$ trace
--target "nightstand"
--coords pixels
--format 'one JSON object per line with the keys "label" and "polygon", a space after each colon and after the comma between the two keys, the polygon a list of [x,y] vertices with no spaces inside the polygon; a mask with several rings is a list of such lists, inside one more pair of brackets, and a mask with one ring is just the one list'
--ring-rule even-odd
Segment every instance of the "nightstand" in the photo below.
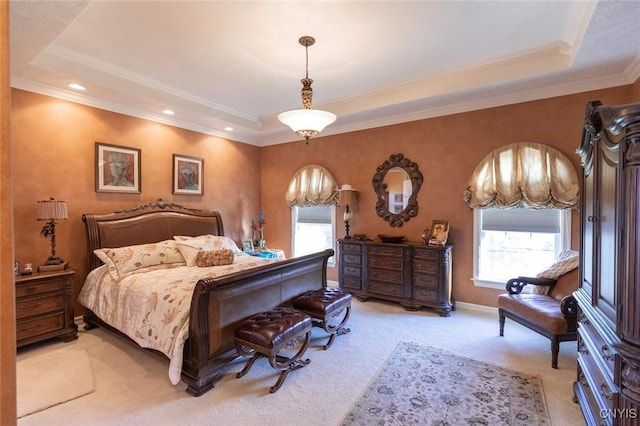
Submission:
{"label": "nightstand", "polygon": [[39,272],[24,276],[15,277],[16,307],[16,329],[17,347],[56,337],[68,342],[77,338],[77,327],[74,321],[73,280],[76,271],[68,269],[60,271]]}

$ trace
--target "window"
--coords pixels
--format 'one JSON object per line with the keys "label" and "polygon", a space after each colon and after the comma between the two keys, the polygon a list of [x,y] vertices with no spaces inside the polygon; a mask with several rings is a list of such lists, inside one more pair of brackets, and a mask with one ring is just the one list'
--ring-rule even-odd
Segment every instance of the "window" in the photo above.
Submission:
{"label": "window", "polygon": [[[292,250],[293,256],[301,256],[330,248],[335,250],[335,206],[296,207],[295,205],[292,209],[292,222],[293,226],[292,233]],[[329,265],[335,267],[335,261],[334,256],[329,259]]]}
{"label": "window", "polygon": [[490,209],[474,209],[474,281],[477,286],[489,287],[503,289],[507,280],[519,276],[534,276],[551,265],[559,252],[570,247],[571,212],[567,210],[552,209],[534,210],[521,208],[511,209]]}

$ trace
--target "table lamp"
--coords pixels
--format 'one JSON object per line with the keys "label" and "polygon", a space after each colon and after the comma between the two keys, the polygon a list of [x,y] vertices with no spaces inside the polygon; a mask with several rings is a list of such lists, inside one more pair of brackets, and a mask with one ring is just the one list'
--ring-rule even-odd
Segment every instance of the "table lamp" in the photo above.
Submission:
{"label": "table lamp", "polygon": [[43,237],[51,239],[51,254],[42,266],[38,266],[38,271],[46,271],[66,269],[67,263],[60,258],[56,256],[56,248],[55,233],[56,221],[68,219],[68,215],[66,201],[51,199],[37,202],[37,221],[47,221],[40,232]]}
{"label": "table lamp", "polygon": [[357,205],[357,191],[352,188],[351,185],[343,184],[341,189],[339,191],[339,198],[338,205],[345,206],[344,220],[345,226],[345,235],[344,239],[351,239],[351,236],[349,234],[349,222],[352,217],[352,213],[350,211],[349,206]]}

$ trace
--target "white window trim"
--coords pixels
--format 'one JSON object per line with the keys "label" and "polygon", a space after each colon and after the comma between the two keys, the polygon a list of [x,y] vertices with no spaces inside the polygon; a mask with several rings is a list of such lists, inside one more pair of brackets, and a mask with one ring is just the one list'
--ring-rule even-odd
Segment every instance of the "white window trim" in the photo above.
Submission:
{"label": "white window trim", "polygon": [[[336,268],[336,262],[335,260],[337,256],[336,243],[336,206],[327,206],[332,209],[331,216],[332,237],[331,239],[332,243],[332,247],[331,247],[334,251],[334,256],[329,259],[327,266],[332,268]],[[297,215],[298,211],[296,207],[292,207],[291,210],[292,213],[291,218],[291,231],[290,252],[295,256],[294,250],[295,246],[295,233],[297,221],[298,220]]]}
{"label": "white window trim", "polygon": [[[481,228],[480,225],[480,209],[474,209],[473,228],[473,276],[471,279],[476,287],[481,287],[501,290],[505,290],[506,282],[485,280],[477,278],[479,265],[478,258]],[[571,210],[562,210],[560,215],[561,241],[561,250],[565,250],[571,247]]]}

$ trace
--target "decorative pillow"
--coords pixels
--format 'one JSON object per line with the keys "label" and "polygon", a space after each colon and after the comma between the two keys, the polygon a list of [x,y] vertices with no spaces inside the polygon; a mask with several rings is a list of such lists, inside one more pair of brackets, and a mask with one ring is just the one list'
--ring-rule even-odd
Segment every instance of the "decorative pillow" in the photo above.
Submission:
{"label": "decorative pillow", "polygon": [[216,250],[208,251],[202,250],[197,253],[195,262],[197,267],[204,267],[225,265],[232,264],[234,260],[234,254],[231,250],[227,249],[220,250]]}
{"label": "decorative pillow", "polygon": [[[574,250],[563,250],[558,255],[555,261],[555,263],[545,270],[536,275],[541,278],[557,279],[561,276],[575,269],[579,266],[579,252]],[[541,294],[545,295],[548,293],[549,287],[545,286],[539,286],[533,285],[531,291],[532,294]]]}
{"label": "decorative pillow", "polygon": [[246,255],[237,246],[234,241],[227,237],[210,235],[205,235],[196,237],[174,236],[178,247],[186,261],[187,266],[196,266],[196,258],[199,251],[210,251],[228,249],[235,255]]}
{"label": "decorative pillow", "polygon": [[119,280],[125,276],[137,272],[144,272],[143,269],[161,265],[183,266],[187,263],[179,249],[177,243],[173,240],[166,240],[161,242],[115,248],[106,248],[94,250],[94,252],[99,259],[107,265],[110,274],[114,280]]}

